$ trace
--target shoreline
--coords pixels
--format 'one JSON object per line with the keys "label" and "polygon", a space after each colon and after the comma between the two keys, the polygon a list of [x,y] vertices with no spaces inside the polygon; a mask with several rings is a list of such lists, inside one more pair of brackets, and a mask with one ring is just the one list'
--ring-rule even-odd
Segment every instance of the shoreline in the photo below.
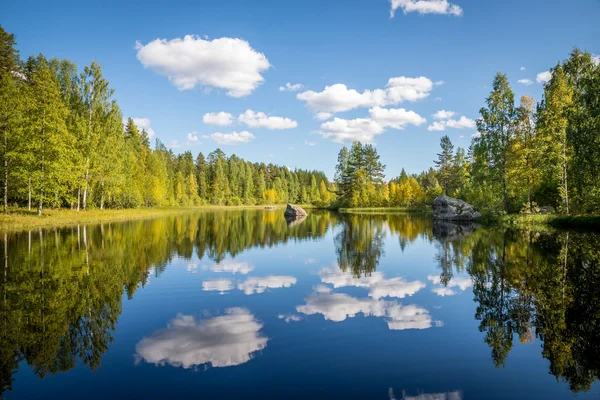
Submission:
{"label": "shoreline", "polygon": [[[12,209],[6,214],[0,212],[0,233],[17,232],[30,229],[42,228],[65,227],[80,224],[93,224],[109,222],[121,222],[148,219],[171,215],[179,215],[224,210],[265,210],[265,207],[277,207],[268,211],[285,210],[286,204],[273,205],[223,206],[211,205],[191,207],[166,207],[131,209],[114,209],[78,211],[68,209],[54,210],[46,209],[40,218],[36,212],[23,209]],[[307,205],[302,208],[314,208]]]}

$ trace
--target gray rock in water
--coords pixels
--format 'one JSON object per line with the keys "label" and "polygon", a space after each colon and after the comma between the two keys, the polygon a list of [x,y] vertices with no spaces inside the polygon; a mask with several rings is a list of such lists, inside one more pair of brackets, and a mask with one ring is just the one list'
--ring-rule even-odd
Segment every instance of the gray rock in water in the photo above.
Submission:
{"label": "gray rock in water", "polygon": [[458,221],[472,221],[481,217],[481,214],[474,209],[474,207],[462,200],[453,198],[446,195],[442,195],[433,200],[433,217],[435,220]]}
{"label": "gray rock in water", "polygon": [[305,210],[298,206],[293,205],[288,203],[285,211],[284,214],[285,217],[292,218],[296,218],[308,216]]}
{"label": "gray rock in water", "polygon": [[433,222],[432,230],[434,238],[443,243],[457,241],[459,241],[473,234],[480,226],[479,224],[469,221],[453,221],[437,220]]}

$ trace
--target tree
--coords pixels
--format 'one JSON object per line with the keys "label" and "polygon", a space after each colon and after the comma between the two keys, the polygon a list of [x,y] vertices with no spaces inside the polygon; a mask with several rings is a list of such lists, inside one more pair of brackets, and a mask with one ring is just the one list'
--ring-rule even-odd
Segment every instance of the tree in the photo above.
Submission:
{"label": "tree", "polygon": [[544,146],[544,155],[546,162],[545,166],[551,180],[557,184],[561,203],[561,208],[564,213],[569,214],[569,188],[568,181],[569,165],[572,155],[572,148],[567,138],[568,115],[573,99],[573,89],[568,83],[566,75],[562,66],[557,65],[553,71],[551,80],[547,83],[544,89],[544,98],[539,111],[539,128]]}
{"label": "tree", "polygon": [[443,189],[445,194],[448,195],[454,173],[453,169],[454,157],[454,147],[448,136],[443,136],[440,141],[440,145],[442,150],[438,155],[438,159],[434,161],[434,162],[437,167],[438,180]]}
{"label": "tree", "polygon": [[19,52],[16,48],[16,42],[14,34],[6,32],[0,24],[0,79],[6,74],[11,74],[18,73],[18,66],[20,62],[19,56]]}
{"label": "tree", "polygon": [[484,151],[483,156],[491,173],[492,179],[496,179],[502,183],[502,189],[503,207],[504,211],[508,211],[508,193],[507,170],[507,161],[510,156],[509,153],[514,135],[514,94],[510,88],[508,80],[505,74],[498,73],[494,79],[492,91],[486,101],[487,107],[480,110],[481,118],[477,120],[477,125],[480,136],[477,143]]}

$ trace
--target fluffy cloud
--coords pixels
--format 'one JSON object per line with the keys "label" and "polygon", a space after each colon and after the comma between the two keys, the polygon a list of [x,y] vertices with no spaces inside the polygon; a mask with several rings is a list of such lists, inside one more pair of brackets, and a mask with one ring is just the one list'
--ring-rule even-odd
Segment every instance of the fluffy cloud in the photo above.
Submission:
{"label": "fluffy cloud", "polygon": [[217,279],[213,280],[209,280],[202,283],[202,291],[218,291],[222,294],[227,291],[233,290],[233,282],[229,279]]}
{"label": "fluffy cloud", "polygon": [[234,116],[227,112],[215,112],[211,113],[206,113],[203,117],[203,122],[208,125],[227,126],[232,124],[234,120]]}
{"label": "fluffy cloud", "polygon": [[369,107],[393,105],[406,101],[416,101],[427,97],[436,84],[441,84],[441,82],[434,84],[431,80],[425,77],[410,78],[401,76],[389,79],[385,89],[364,90],[361,94],[354,89],[348,89],[346,85],[342,84],[335,84],[330,86],[326,86],[322,92],[306,91],[298,94],[296,98],[306,102],[306,106],[312,111],[316,113],[317,118],[322,120],[330,118],[333,113],[342,112],[362,107]]}
{"label": "fluffy cloud", "polygon": [[[141,130],[145,130],[147,133],[149,138],[151,138],[155,135],[155,131],[151,128],[151,120],[147,118],[140,118],[134,117],[132,119],[137,128]],[[124,120],[124,123],[126,123],[126,120]]]}
{"label": "fluffy cloud", "polygon": [[600,65],[600,55],[592,55],[592,60],[595,65]]}
{"label": "fluffy cloud", "polygon": [[448,128],[460,129],[467,128],[473,128],[477,125],[475,121],[464,116],[462,116],[457,120],[453,119],[449,119],[441,121],[436,121],[431,124],[427,129],[430,131],[444,131]]}
{"label": "fluffy cloud", "polygon": [[251,128],[265,128],[270,130],[289,129],[297,127],[297,122],[289,118],[278,117],[274,116],[268,116],[262,112],[255,112],[249,109],[244,112],[245,113],[239,115],[238,120]]}
{"label": "fluffy cloud", "polygon": [[374,107],[369,110],[370,118],[384,127],[387,127],[400,130],[405,128],[409,124],[418,126],[426,122],[426,119],[412,111],[408,111],[402,108],[398,109],[389,109],[378,107]]}
{"label": "fluffy cloud", "polygon": [[533,85],[533,81],[530,79],[522,79],[518,80],[518,83],[523,84],[527,86],[531,85],[532,83]]}
{"label": "fluffy cloud", "polygon": [[[430,393],[422,393],[415,396],[408,396],[403,391],[402,400],[463,400],[463,393],[460,391],[456,391],[452,392]],[[390,399],[394,398],[393,392],[390,388]]]}
{"label": "fluffy cloud", "polygon": [[544,84],[548,82],[552,77],[552,72],[548,71],[544,71],[537,74],[536,78],[536,82],[540,84]]}
{"label": "fluffy cloud", "polygon": [[412,12],[417,12],[420,14],[442,14],[460,16],[464,13],[460,6],[450,3],[446,0],[390,0],[391,8],[390,15],[393,19],[396,9],[401,8],[405,14]]}
{"label": "fluffy cloud", "polygon": [[522,66],[523,67],[520,67],[521,72],[522,71],[526,70],[526,67]]}
{"label": "fluffy cloud", "polygon": [[252,266],[247,262],[233,260],[227,259],[229,260],[224,260],[217,264],[211,265],[213,266],[202,268],[205,269],[209,269],[213,272],[220,273],[232,273],[234,274],[239,273],[245,275],[254,270],[254,266]]}
{"label": "fluffy cloud", "polygon": [[280,86],[279,89],[281,91],[289,91],[294,92],[299,90],[303,88],[303,85],[298,83],[299,84],[292,84],[288,82],[285,86]]}
{"label": "fluffy cloud", "polygon": [[357,278],[350,272],[344,272],[337,268],[326,268],[320,271],[320,278],[323,283],[331,284],[335,288],[351,286],[365,288],[369,290],[368,296],[375,299],[387,297],[403,298],[407,296],[411,296],[426,286],[424,282],[416,281],[409,282],[400,277],[388,279],[387,280],[382,272],[375,272],[368,276]]}
{"label": "fluffy cloud", "polygon": [[212,40],[208,40],[192,35],[186,35],[183,39],[177,38],[171,40],[157,39],[145,45],[139,42],[136,43],[137,57],[144,67],[149,68],[162,75],[167,76],[172,83],[180,90],[189,90],[198,85],[226,89],[229,96],[236,97],[247,96],[261,84],[264,79],[261,73],[269,69],[271,65],[265,55],[253,49],[248,42],[237,38],[220,38]]}
{"label": "fluffy cloud", "polygon": [[439,110],[434,114],[432,115],[434,119],[442,120],[452,118],[456,113],[453,111]]}
{"label": "fluffy cloud", "polygon": [[217,132],[210,135],[211,139],[212,139],[219,144],[224,145],[236,145],[249,142],[255,138],[253,134],[247,131],[243,131],[241,132],[223,133]]}
{"label": "fluffy cloud", "polygon": [[343,321],[347,318],[352,318],[361,313],[366,317],[368,316],[381,317],[386,321],[390,330],[421,329],[426,329],[431,327],[434,322],[426,309],[413,305],[404,306],[394,301],[385,301],[369,298],[356,298],[346,294],[338,293],[331,293],[329,294],[315,294],[308,296],[305,300],[306,304],[297,306],[295,310],[307,315],[322,314],[325,319],[337,322]]}
{"label": "fluffy cloud", "polygon": [[305,143],[304,144],[311,147],[314,146],[318,145],[317,144],[317,143],[309,141],[305,141]]}
{"label": "fluffy cloud", "polygon": [[405,128],[409,124],[419,126],[427,120],[414,112],[403,109],[387,109],[379,107],[374,107],[369,110],[370,118],[359,118],[350,120],[338,118],[337,117],[330,121],[323,123],[320,128],[320,135],[325,138],[329,138],[333,141],[338,143],[355,141],[356,140],[366,143],[372,143],[375,136],[384,132],[386,128],[391,128],[400,130]]}
{"label": "fluffy cloud", "polygon": [[180,314],[168,324],[167,328],[157,331],[150,337],[142,339],[136,346],[136,358],[157,365],[168,365],[186,368],[203,365],[210,365],[214,367],[226,367],[239,365],[248,362],[256,352],[262,350],[266,347],[268,339],[262,336],[260,331],[262,326],[247,309],[240,308],[227,309],[225,315],[202,320],[197,320],[192,316]]}
{"label": "fluffy cloud", "polygon": [[264,292],[268,289],[277,288],[290,287],[296,283],[296,278],[291,276],[267,276],[265,277],[252,277],[243,282],[238,284],[237,289],[244,291],[245,295],[259,294]]}
{"label": "fluffy cloud", "polygon": [[351,120],[336,118],[333,120],[322,124],[319,132],[322,137],[329,138],[336,143],[351,142],[357,140],[365,143],[369,143],[373,142],[374,136],[384,132],[384,127],[378,123],[367,118],[359,118]]}
{"label": "fluffy cloud", "polygon": [[186,139],[186,145],[191,146],[197,145],[201,144],[201,143],[198,136],[199,134],[196,132],[191,132],[193,133],[188,133]]}

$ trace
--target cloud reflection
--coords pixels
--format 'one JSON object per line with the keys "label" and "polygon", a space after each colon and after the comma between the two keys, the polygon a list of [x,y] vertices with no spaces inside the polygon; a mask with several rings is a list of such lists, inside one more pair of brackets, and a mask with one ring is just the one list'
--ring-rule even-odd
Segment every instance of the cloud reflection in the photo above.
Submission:
{"label": "cloud reflection", "polygon": [[405,306],[395,301],[385,301],[372,298],[356,298],[346,294],[340,293],[331,293],[327,294],[312,294],[305,299],[306,304],[295,307],[297,311],[307,315],[322,314],[325,319],[337,322],[343,321],[347,318],[352,318],[361,313],[365,316],[383,317],[387,323],[390,330],[422,329],[430,328],[434,324],[439,325],[439,321],[432,321],[431,316],[427,310],[421,307],[414,305],[409,305]]}
{"label": "cloud reflection", "polygon": [[267,289],[276,288],[290,287],[297,282],[296,278],[291,276],[266,276],[264,277],[253,277],[249,278],[245,281],[238,284],[237,287],[238,289],[244,291],[245,295],[259,294],[265,292]]}
{"label": "cloud reflection", "polygon": [[158,365],[168,365],[186,368],[203,365],[210,365],[214,367],[224,367],[240,365],[249,361],[255,352],[262,350],[266,347],[268,339],[260,334],[262,326],[246,308],[232,308],[227,310],[225,315],[197,321],[193,316],[179,314],[169,323],[167,328],[159,330],[150,337],[142,339],[136,346],[136,357],[150,363]]}
{"label": "cloud reflection", "polygon": [[208,267],[203,267],[203,269],[209,269],[213,272],[220,273],[232,273],[234,274],[239,273],[245,275],[254,270],[254,266],[252,266],[247,262],[228,259]]}
{"label": "cloud reflection", "polygon": [[233,282],[229,279],[217,279],[213,280],[207,280],[202,283],[202,290],[207,291],[218,291],[222,294],[233,289]]}
{"label": "cloud reflection", "polygon": [[382,272],[375,272],[370,275],[357,278],[350,272],[344,272],[337,268],[325,268],[320,272],[321,282],[331,284],[335,288],[353,286],[369,289],[368,295],[375,299],[390,297],[403,298],[407,296],[411,296],[426,286],[423,282],[417,280],[411,282],[407,281],[400,277],[386,279]]}
{"label": "cloud reflection", "polygon": [[440,276],[434,275],[428,275],[427,279],[437,286],[432,289],[432,292],[436,293],[439,296],[451,296],[457,294],[457,292],[451,288],[459,288],[462,292],[473,286],[473,280],[469,277],[452,277],[450,281],[446,285],[442,285]]}

